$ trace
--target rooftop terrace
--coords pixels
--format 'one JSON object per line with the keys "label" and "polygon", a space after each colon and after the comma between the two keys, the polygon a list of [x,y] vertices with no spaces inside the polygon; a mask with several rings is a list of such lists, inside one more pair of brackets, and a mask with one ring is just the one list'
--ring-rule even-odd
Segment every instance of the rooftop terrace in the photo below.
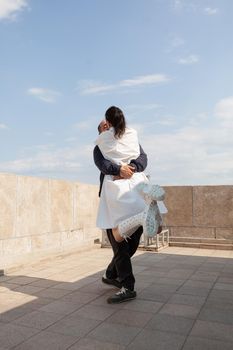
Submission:
{"label": "rooftop terrace", "polygon": [[233,251],[224,251],[169,247],[159,253],[139,251],[132,260],[136,279],[137,299],[118,305],[108,305],[105,298],[117,290],[101,283],[101,277],[112,255],[111,249],[101,249],[97,247],[81,252],[55,258],[16,270],[0,278],[0,349],[29,350],[53,349],[88,350],[152,350],[156,349],[189,350],[193,349],[206,350],[233,350]]}

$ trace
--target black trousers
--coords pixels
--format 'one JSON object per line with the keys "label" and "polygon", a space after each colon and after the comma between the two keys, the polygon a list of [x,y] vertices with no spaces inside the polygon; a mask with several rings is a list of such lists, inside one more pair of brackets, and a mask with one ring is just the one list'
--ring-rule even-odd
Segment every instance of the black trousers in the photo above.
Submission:
{"label": "black trousers", "polygon": [[132,269],[131,258],[137,250],[143,230],[143,228],[139,227],[128,240],[128,242],[124,241],[118,242],[115,240],[111,229],[107,229],[107,235],[113,250],[113,257],[111,262],[108,266],[106,272],[106,277],[112,279],[118,278],[124,287],[131,290],[134,290],[135,279],[133,273]]}

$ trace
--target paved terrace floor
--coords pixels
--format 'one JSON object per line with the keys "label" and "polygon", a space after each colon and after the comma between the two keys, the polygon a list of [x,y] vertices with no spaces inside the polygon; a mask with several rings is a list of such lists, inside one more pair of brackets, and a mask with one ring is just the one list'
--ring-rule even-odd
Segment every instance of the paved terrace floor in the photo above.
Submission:
{"label": "paved terrace floor", "polygon": [[0,349],[31,350],[45,349],[96,350],[152,350],[179,350],[233,350],[233,252],[179,248],[168,248],[158,253],[139,251],[132,260],[137,282],[136,287],[138,294],[138,299],[117,305],[107,305],[106,298],[117,290],[101,283],[101,276],[112,255],[111,250],[96,248],[90,251],[58,258],[19,270],[0,278]]}

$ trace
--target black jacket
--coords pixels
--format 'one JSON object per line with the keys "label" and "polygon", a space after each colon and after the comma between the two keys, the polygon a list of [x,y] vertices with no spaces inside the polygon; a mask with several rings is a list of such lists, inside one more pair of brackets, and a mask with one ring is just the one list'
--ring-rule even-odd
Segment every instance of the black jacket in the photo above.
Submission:
{"label": "black jacket", "polygon": [[[111,175],[115,176],[120,175],[120,165],[115,164],[108,160],[104,158],[98,146],[95,146],[93,153],[94,160],[95,164],[101,172],[100,177],[100,184],[99,195],[100,197],[103,182],[105,174],[106,175]],[[135,172],[140,172],[144,171],[147,166],[147,156],[145,152],[143,150],[141,146],[140,147],[140,154],[138,158],[134,160],[131,161],[129,165],[133,166],[135,168]]]}

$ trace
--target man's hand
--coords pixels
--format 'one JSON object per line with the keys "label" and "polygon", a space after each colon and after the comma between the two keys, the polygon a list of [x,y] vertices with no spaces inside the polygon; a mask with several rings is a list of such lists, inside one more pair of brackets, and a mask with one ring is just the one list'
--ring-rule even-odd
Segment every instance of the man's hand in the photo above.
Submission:
{"label": "man's hand", "polygon": [[124,164],[126,165],[122,165],[120,169],[120,177],[126,179],[127,179],[131,178],[134,173],[135,169],[133,166],[128,165]]}

